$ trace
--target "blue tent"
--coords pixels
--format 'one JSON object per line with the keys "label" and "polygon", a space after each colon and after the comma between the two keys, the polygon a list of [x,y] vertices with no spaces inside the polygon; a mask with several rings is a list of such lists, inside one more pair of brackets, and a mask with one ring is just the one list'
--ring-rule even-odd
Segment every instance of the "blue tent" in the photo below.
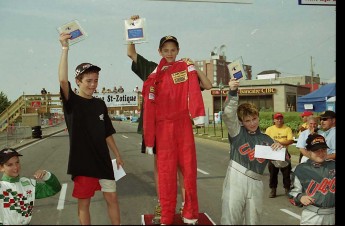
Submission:
{"label": "blue tent", "polygon": [[[335,83],[331,83],[322,86],[318,89],[304,96],[297,98],[297,112],[302,112],[307,110],[317,112],[322,112],[326,110],[326,101],[328,98],[336,96],[336,88]],[[308,108],[311,107],[312,109]]]}

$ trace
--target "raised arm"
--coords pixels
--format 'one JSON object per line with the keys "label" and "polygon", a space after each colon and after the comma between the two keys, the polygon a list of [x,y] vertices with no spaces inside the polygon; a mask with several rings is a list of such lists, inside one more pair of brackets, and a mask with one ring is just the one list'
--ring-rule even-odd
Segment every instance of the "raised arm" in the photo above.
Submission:
{"label": "raised arm", "polygon": [[65,95],[64,96],[67,101],[69,94],[68,74],[68,55],[69,45],[68,40],[71,36],[72,35],[65,33],[61,33],[63,34],[60,34],[59,40],[62,46],[62,51],[60,59],[59,69],[58,70],[58,74],[60,86],[63,92],[61,95]]}
{"label": "raised arm", "polygon": [[194,64],[196,70],[198,75],[198,77],[200,81],[200,87],[204,89],[209,90],[212,88],[212,84],[211,82],[203,71],[201,71],[197,64]]}
{"label": "raised arm", "polygon": [[202,72],[196,63],[195,65],[195,62],[189,58],[182,58],[186,61],[189,61],[193,64],[198,76],[198,78],[200,82],[200,87],[203,89],[210,90],[212,88],[212,84],[211,82],[203,71]]}
{"label": "raised arm", "polygon": [[239,81],[235,79],[230,79],[229,84],[229,93],[227,99],[224,104],[224,111],[222,116],[223,120],[226,125],[227,126],[230,137],[234,137],[239,134],[241,126],[241,124],[239,120],[237,115],[238,101],[238,95],[237,93],[239,85]]}

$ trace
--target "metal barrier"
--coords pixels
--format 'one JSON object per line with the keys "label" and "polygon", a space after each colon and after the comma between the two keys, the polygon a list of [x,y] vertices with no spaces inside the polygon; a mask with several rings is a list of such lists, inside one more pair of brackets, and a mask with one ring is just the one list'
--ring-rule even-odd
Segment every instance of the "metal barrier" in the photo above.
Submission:
{"label": "metal barrier", "polygon": [[32,128],[28,126],[11,126],[7,128],[8,129],[0,133],[0,148],[2,149],[6,147],[10,147],[20,142],[25,139],[33,137],[32,136]]}

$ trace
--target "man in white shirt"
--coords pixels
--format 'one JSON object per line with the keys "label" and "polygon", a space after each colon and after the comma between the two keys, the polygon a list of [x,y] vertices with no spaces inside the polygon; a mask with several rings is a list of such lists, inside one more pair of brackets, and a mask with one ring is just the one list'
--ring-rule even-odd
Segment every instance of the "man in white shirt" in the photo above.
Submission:
{"label": "man in white shirt", "polygon": [[312,116],[308,116],[307,121],[307,127],[308,129],[300,133],[296,146],[300,151],[303,156],[302,157],[300,163],[306,162],[309,157],[310,153],[306,149],[306,141],[309,135],[318,132],[318,120],[316,117]]}

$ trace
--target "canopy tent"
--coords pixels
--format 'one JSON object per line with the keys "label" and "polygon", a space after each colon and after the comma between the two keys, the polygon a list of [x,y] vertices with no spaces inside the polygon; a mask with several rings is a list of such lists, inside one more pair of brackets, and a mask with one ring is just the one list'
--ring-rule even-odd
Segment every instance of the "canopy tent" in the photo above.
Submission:
{"label": "canopy tent", "polygon": [[304,96],[297,98],[297,111],[300,112],[307,111],[307,110],[315,112],[322,112],[326,110],[327,110],[326,103],[326,102],[328,98],[336,96],[336,88],[335,83],[331,83],[322,86],[318,89]]}
{"label": "canopy tent", "polygon": [[335,107],[336,99],[335,95],[334,97],[332,97],[328,99],[327,98],[326,105],[327,110],[330,110],[336,112]]}

